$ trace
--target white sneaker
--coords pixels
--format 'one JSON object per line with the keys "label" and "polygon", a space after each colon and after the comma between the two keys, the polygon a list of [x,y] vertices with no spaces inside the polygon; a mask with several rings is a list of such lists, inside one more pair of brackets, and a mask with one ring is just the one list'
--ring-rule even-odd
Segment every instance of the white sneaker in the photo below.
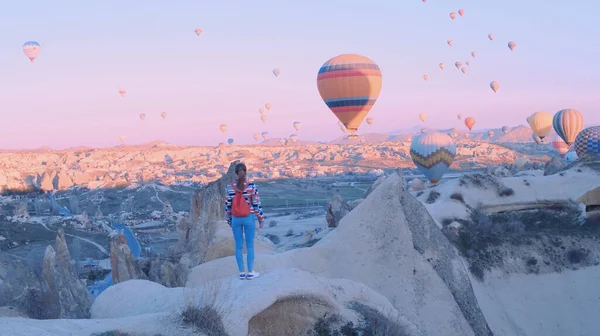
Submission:
{"label": "white sneaker", "polygon": [[240,272],[239,275],[240,280],[245,280],[246,278],[246,273],[244,272]]}
{"label": "white sneaker", "polygon": [[246,278],[247,280],[251,280],[260,276],[260,273],[258,272],[252,271],[254,272],[249,272],[246,274]]}

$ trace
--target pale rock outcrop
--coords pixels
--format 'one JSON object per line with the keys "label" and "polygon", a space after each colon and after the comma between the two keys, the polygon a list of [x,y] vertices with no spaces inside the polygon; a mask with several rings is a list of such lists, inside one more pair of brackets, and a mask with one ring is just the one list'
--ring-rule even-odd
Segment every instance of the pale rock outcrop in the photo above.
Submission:
{"label": "pale rock outcrop", "polygon": [[[328,234],[312,247],[288,251],[277,255],[257,254],[255,268],[266,275],[278,269],[287,267],[298,268],[325,278],[340,278],[364,284],[382,295],[410,321],[416,324],[427,335],[492,335],[477,303],[463,262],[418,200],[407,193],[404,178],[395,173],[383,180],[357,208],[346,215],[336,230]],[[206,278],[209,274],[211,279],[233,277],[230,265],[236,262],[231,256],[209,262],[195,267],[188,276],[187,287],[197,287],[209,282]]]}
{"label": "pale rock outcrop", "polygon": [[[240,281],[234,277],[230,277],[216,281],[209,280],[204,285],[193,288],[166,288],[158,284],[136,280],[112,286],[96,299],[91,311],[92,317],[102,319],[121,317],[131,317],[141,314],[157,314],[182,310],[188,303],[215,303],[216,308],[226,313],[222,314],[223,322],[230,335],[254,335],[258,332],[288,327],[291,321],[285,318],[261,321],[260,315],[278,302],[288,300],[298,303],[303,298],[308,298],[314,304],[323,303],[328,313],[336,313],[349,320],[356,320],[356,314],[347,307],[352,302],[359,302],[395,319],[413,336],[426,336],[416,326],[409,321],[382,296],[367,286],[354,281],[343,279],[331,279],[318,276],[297,269],[283,268],[268,273],[250,282]],[[253,303],[240,305],[240,301]],[[115,300],[121,303],[114,306]],[[306,323],[303,327],[311,327]],[[292,310],[293,306],[286,308]],[[157,306],[157,301],[162,303]]]}
{"label": "pale rock outcrop", "polygon": [[169,201],[167,199],[164,203],[162,213],[165,218],[170,218],[173,216],[174,212],[172,207]]}
{"label": "pale rock outcrop", "polygon": [[492,170],[491,175],[498,177],[509,177],[513,175],[511,171],[506,168],[502,166],[498,166],[500,167],[496,167]]}
{"label": "pale rock outcrop", "polygon": [[548,175],[552,175],[557,173],[565,169],[568,165],[566,162],[558,157],[554,157],[544,165],[544,176]]}
{"label": "pale rock outcrop", "polygon": [[225,218],[224,197],[226,185],[233,182],[235,178],[235,165],[240,161],[235,161],[230,164],[228,171],[219,179],[210,183],[203,187],[194,194],[191,203],[189,218],[187,222],[187,227],[184,227],[185,233],[182,235],[186,238],[183,244],[186,255],[191,261],[192,267],[200,264],[204,262],[215,234],[217,226],[217,222]]}
{"label": "pale rock outcrop", "polygon": [[357,207],[357,206],[365,199],[362,198],[353,200],[347,202],[351,209],[353,209]]}
{"label": "pale rock outcrop", "polygon": [[61,190],[65,190],[73,186],[74,184],[72,179],[71,178],[65,171],[62,170],[57,174],[57,178],[56,189]]}
{"label": "pale rock outcrop", "polygon": [[425,190],[425,182],[420,179],[416,178],[414,179],[413,179],[410,185],[410,189],[413,191],[421,191]]}
{"label": "pale rock outcrop", "polygon": [[345,201],[343,199],[339,194],[336,194],[328,204],[326,215],[326,220],[329,228],[334,228],[338,226],[340,220],[348,213],[352,210],[351,206]]}
{"label": "pale rock outcrop", "polygon": [[367,196],[371,194],[373,190],[374,190],[381,185],[381,183],[388,177],[385,175],[379,176],[376,180],[367,191],[367,192],[364,193],[363,198],[367,198]]}
{"label": "pale rock outcrop", "polygon": [[47,292],[50,300],[49,309],[56,309],[56,318],[87,318],[93,299],[84,284],[79,278],[75,266],[72,261],[68,250],[63,230],[59,230],[56,239],[55,248],[48,246],[45,252],[43,263],[43,278],[48,288]]}
{"label": "pale rock outcrop", "polygon": [[44,172],[41,176],[39,182],[40,188],[45,191],[50,191],[54,190],[54,186],[53,181],[55,176],[55,172]]}
{"label": "pale rock outcrop", "polygon": [[172,288],[175,287],[181,287],[185,286],[188,270],[187,266],[182,263],[174,263],[168,260],[156,259],[150,260],[146,259],[139,262],[141,270],[145,273],[150,281],[158,283],[166,287]]}
{"label": "pale rock outcrop", "polygon": [[110,246],[110,257],[112,277],[113,284],[122,282],[133,279],[146,279],[144,273],[140,270],[139,265],[136,261],[127,244],[126,239],[123,233],[121,232],[112,235]]}
{"label": "pale rock outcrop", "polygon": [[7,260],[0,257],[0,306],[15,306],[19,311],[33,318],[47,318],[45,310],[40,301],[35,298],[42,295],[31,295],[34,293],[41,293],[41,283],[38,278],[29,267],[20,260]]}
{"label": "pale rock outcrop", "polygon": [[[212,240],[205,257],[204,262],[208,262],[217,259],[229,256],[233,256],[235,252],[235,244],[231,228],[225,221],[219,221],[216,225],[216,229],[213,240]],[[261,253],[272,254],[275,250],[274,244],[267,238],[257,234],[255,240],[255,253]],[[244,243],[243,251],[244,255],[246,252],[246,248]]]}

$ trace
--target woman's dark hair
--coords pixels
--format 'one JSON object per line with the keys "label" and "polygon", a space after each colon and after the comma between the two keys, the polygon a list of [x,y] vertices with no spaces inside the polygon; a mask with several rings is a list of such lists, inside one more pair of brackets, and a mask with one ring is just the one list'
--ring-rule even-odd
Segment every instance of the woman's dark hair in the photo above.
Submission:
{"label": "woman's dark hair", "polygon": [[236,175],[240,170],[244,170],[242,171],[247,172],[247,168],[245,164],[243,163],[238,163],[235,167],[235,171]]}

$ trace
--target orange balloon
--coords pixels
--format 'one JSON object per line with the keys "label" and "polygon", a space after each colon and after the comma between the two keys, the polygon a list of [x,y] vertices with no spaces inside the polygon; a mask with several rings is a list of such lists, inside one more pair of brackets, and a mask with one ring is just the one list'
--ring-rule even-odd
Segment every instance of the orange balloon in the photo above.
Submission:
{"label": "orange balloon", "polygon": [[471,131],[475,123],[475,118],[471,117],[467,117],[465,120],[465,124],[470,131]]}

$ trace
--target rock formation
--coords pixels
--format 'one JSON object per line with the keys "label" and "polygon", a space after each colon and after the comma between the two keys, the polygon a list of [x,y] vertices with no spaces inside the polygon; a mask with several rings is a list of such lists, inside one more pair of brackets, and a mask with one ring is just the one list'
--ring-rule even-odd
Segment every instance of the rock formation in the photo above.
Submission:
{"label": "rock formation", "polygon": [[[396,173],[381,181],[362,203],[344,217],[336,230],[328,234],[312,247],[294,250],[275,255],[257,254],[256,269],[262,270],[266,277],[274,270],[284,268],[297,268],[325,278],[345,279],[366,285],[385,297],[409,321],[416,324],[427,335],[492,335],[478,306],[464,264],[420,202],[407,192],[404,178]],[[188,277],[187,287],[195,287],[207,282],[206,277],[210,274],[210,279],[231,278],[231,265],[235,264],[233,256],[209,262],[195,267]]]}
{"label": "rock formation", "polygon": [[50,306],[57,309],[57,318],[85,318],[89,316],[89,310],[93,300],[85,285],[79,278],[75,266],[72,261],[68,250],[63,230],[59,230],[56,239],[55,248],[48,246],[45,252],[43,263],[43,278],[48,289],[46,293],[50,294],[50,299],[52,303]]}
{"label": "rock formation", "polygon": [[346,202],[343,199],[339,194],[336,194],[328,204],[326,216],[326,220],[329,228],[333,228],[337,227],[340,220],[348,213],[352,210],[351,206]]}
{"label": "rock formation", "polygon": [[211,243],[216,232],[217,222],[225,218],[224,196],[226,185],[234,181],[235,177],[235,165],[240,161],[235,161],[230,164],[228,171],[219,179],[209,183],[196,192],[192,198],[189,217],[186,228],[184,226],[185,234],[184,249],[186,253],[186,257],[190,259],[192,267],[201,264],[205,259]]}
{"label": "rock formation", "polygon": [[113,284],[133,279],[146,279],[145,275],[141,271],[137,262],[127,244],[126,239],[123,233],[121,232],[112,235],[110,246],[110,259],[112,271],[112,278]]}
{"label": "rock formation", "polygon": [[558,157],[554,157],[544,165],[544,176],[551,175],[555,174],[565,169],[568,165],[566,162]]}
{"label": "rock formation", "polygon": [[[31,269],[24,264],[21,260],[7,260],[0,257],[0,307],[5,306],[15,306],[20,312],[24,313],[33,318],[47,318],[45,310],[40,303],[41,300],[35,300],[33,293],[41,293],[41,283],[38,278]],[[36,296],[41,298],[41,295]]]}

